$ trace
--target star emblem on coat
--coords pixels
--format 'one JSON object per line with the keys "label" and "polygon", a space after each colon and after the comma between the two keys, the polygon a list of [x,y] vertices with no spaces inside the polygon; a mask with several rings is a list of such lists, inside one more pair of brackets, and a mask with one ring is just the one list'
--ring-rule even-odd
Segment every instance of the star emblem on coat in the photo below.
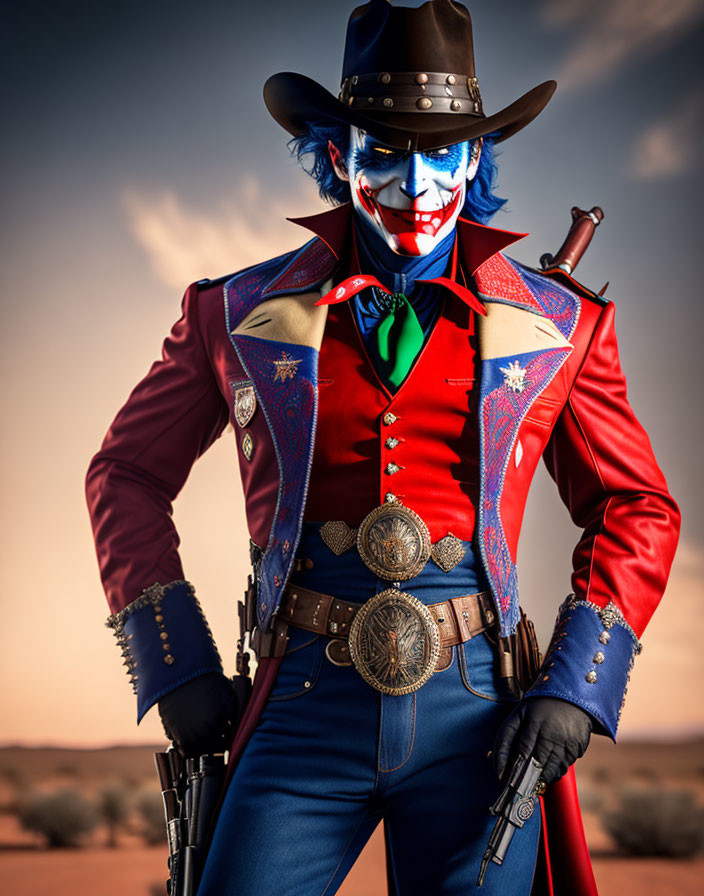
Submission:
{"label": "star emblem on coat", "polygon": [[520,367],[520,363],[517,360],[510,363],[507,368],[499,368],[501,373],[504,374],[504,382],[506,386],[514,392],[519,393],[523,392],[526,384],[525,380],[526,374],[526,369]]}
{"label": "star emblem on coat", "polygon": [[281,358],[272,362],[276,369],[274,377],[274,382],[280,381],[282,382],[294,378],[302,359],[295,359],[285,351],[282,351]]}

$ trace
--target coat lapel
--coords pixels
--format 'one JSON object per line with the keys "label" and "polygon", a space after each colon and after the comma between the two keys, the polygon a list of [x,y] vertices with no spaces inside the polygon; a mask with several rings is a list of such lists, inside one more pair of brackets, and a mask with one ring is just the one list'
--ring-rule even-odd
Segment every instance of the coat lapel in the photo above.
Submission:
{"label": "coat lapel", "polygon": [[478,511],[478,545],[500,617],[502,636],[513,632],[519,619],[519,610],[516,566],[510,555],[501,515],[501,501],[506,471],[521,424],[533,403],[553,379],[573,349],[569,341],[578,320],[580,301],[577,296],[550,280],[497,253],[475,272],[475,283],[487,310],[486,318],[479,318],[479,351],[481,359],[479,419],[480,458],[480,501]]}
{"label": "coat lapel", "polygon": [[[228,332],[242,367],[251,381],[271,435],[278,463],[279,483],[278,497],[268,543],[263,556],[258,582],[259,587],[257,612],[260,629],[265,629],[280,601],[282,591],[289,576],[300,536],[303,513],[312,461],[317,419],[318,360],[328,308],[314,304],[330,287],[329,275],[335,259],[328,254],[327,261],[321,257],[318,241],[312,244],[312,270],[308,269],[305,258],[271,280],[257,296],[274,296],[252,305],[242,301],[232,280],[225,288]],[[326,282],[311,290],[310,281],[320,283],[320,277],[326,277]],[[241,319],[236,323],[237,310]]]}

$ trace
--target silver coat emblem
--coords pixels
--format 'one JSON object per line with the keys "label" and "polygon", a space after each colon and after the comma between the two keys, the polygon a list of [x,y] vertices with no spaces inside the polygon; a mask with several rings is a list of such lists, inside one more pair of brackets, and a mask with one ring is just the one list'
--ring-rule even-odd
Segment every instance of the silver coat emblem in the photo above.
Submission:
{"label": "silver coat emblem", "polygon": [[239,388],[235,391],[234,413],[235,418],[240,427],[246,427],[252,419],[256,410],[257,405],[254,388],[252,385]]}
{"label": "silver coat emblem", "polygon": [[507,387],[516,393],[520,393],[524,391],[526,383],[526,369],[520,367],[520,362],[517,360],[509,363],[507,368],[500,367],[499,370],[504,376],[504,382]]}
{"label": "silver coat emblem", "polygon": [[254,453],[255,445],[254,440],[250,432],[248,430],[244,436],[241,443],[242,452],[247,460],[251,461]]}

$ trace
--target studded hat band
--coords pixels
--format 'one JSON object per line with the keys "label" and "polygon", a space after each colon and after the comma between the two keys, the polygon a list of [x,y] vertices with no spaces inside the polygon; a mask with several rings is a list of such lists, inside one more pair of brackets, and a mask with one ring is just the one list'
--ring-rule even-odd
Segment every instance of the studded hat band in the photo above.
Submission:
{"label": "studded hat band", "polygon": [[398,112],[439,113],[456,113],[484,117],[477,78],[462,74],[430,72],[382,72],[356,75],[346,78],[342,83],[339,99],[356,110],[386,110]]}

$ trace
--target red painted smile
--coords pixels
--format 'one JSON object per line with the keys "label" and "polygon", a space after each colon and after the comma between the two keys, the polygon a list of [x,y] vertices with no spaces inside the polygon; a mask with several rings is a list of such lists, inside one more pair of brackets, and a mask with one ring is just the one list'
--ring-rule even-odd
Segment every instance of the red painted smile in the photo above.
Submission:
{"label": "red painted smile", "polygon": [[368,188],[362,179],[358,188],[358,196],[361,203],[371,216],[378,219],[388,233],[400,236],[407,234],[422,234],[434,237],[448,220],[456,213],[462,194],[462,184],[458,185],[454,190],[452,198],[445,206],[431,211],[417,210],[413,208],[405,209],[392,208],[381,204],[376,200],[375,192]]}

